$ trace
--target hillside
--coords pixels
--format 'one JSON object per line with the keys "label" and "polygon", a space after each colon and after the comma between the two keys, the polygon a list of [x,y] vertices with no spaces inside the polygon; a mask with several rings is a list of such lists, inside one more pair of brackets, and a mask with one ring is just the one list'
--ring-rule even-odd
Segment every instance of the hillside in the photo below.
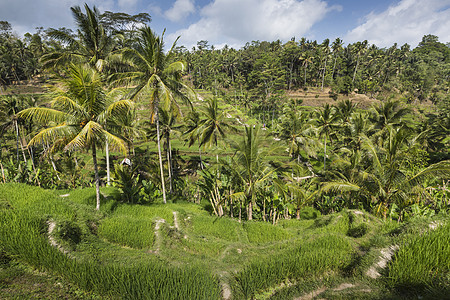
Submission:
{"label": "hillside", "polygon": [[[323,216],[311,208],[302,211],[300,220],[280,220],[276,226],[261,222],[250,221],[241,223],[228,217],[216,218],[203,208],[208,206],[188,203],[137,205],[124,204],[116,201],[116,190],[112,188],[102,189],[102,211],[94,212],[95,193],[92,188],[54,192],[19,184],[2,184],[0,188],[0,236],[2,256],[0,283],[1,299],[14,299],[15,295],[51,300],[57,295],[69,299],[89,299],[93,297],[147,299],[308,299],[316,297],[328,299],[408,299],[419,296],[431,299],[448,295],[449,250],[448,217],[418,218],[408,223],[384,222],[362,211],[347,210],[340,213]],[[27,289],[29,285],[41,287]],[[33,268],[42,272],[36,273]]]}

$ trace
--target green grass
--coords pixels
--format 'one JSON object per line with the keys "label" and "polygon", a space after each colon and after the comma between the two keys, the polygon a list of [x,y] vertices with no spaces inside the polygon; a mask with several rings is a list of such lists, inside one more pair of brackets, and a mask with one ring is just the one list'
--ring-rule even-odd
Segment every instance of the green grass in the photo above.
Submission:
{"label": "green grass", "polygon": [[299,279],[308,276],[319,276],[326,272],[337,271],[347,266],[350,262],[352,248],[351,244],[348,240],[336,235],[325,235],[311,241],[295,247],[291,247],[281,253],[272,256],[261,258],[255,258],[252,262],[245,266],[243,270],[235,275],[235,292],[241,295],[246,299],[250,298],[256,293],[282,282],[286,279]]}
{"label": "green grass", "polygon": [[153,222],[147,219],[124,216],[113,218],[103,219],[98,228],[98,235],[103,238],[111,242],[121,245],[139,249],[146,248],[150,248],[153,244],[155,238]]}
{"label": "green grass", "polygon": [[436,223],[437,228],[409,238],[404,245],[400,249],[389,267],[388,279],[390,284],[397,289],[403,292],[412,292],[419,293],[426,288],[437,296],[442,295],[450,295],[450,224],[442,225],[442,223]]}
{"label": "green grass", "polygon": [[[10,299],[13,291],[25,298],[45,298],[54,279],[67,283],[70,288],[56,290],[57,298],[86,299],[93,297],[136,299],[220,299],[221,281],[231,285],[233,299],[288,299],[302,296],[318,288],[325,288],[319,297],[334,299],[359,299],[402,298],[401,294],[436,298],[448,294],[449,278],[449,227],[446,215],[412,220],[407,223],[384,222],[364,212],[349,210],[322,216],[314,214],[314,210],[307,208],[300,219],[281,220],[275,226],[267,222],[245,221],[241,223],[228,217],[214,218],[201,205],[185,202],[162,204],[132,205],[118,202],[116,188],[102,188],[102,203],[100,211],[95,211],[95,192],[93,188],[62,191],[51,191],[20,184],[0,184],[0,251],[22,266],[31,266],[48,275],[36,277],[22,267],[0,265],[0,298]],[[380,249],[399,244],[400,249],[378,280],[367,278],[366,271],[379,260]],[[21,279],[43,283],[42,293],[32,289],[27,295],[22,286],[14,287]],[[56,226],[52,235],[62,249],[51,246],[48,237],[48,221],[55,222]],[[355,286],[342,291],[334,289],[340,284],[351,282]],[[155,236],[155,222],[163,219],[157,234]],[[428,228],[431,222],[442,225],[435,230]]]}
{"label": "green grass", "polygon": [[232,242],[237,242],[243,234],[241,224],[234,220],[226,218],[212,218],[208,216],[198,216],[189,220],[190,226],[190,232],[195,235],[200,237],[207,236],[213,237],[227,241]]}
{"label": "green grass", "polygon": [[292,238],[292,234],[284,229],[282,226],[275,225],[275,226],[269,223],[266,223],[254,221],[252,222],[247,222],[243,225],[247,233],[248,239],[250,243],[265,243],[279,241],[287,240]]}

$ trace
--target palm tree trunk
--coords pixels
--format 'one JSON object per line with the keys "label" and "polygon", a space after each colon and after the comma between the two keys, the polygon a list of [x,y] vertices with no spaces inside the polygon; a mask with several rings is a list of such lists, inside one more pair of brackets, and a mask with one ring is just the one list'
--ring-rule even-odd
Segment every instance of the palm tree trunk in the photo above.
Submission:
{"label": "palm tree trunk", "polygon": [[3,183],[6,183],[5,175],[2,163],[0,161],[0,166],[2,175]]}
{"label": "palm tree trunk", "polygon": [[172,165],[171,152],[170,137],[168,134],[166,138],[167,146],[167,153],[168,167],[169,185],[169,191],[171,195],[173,192],[173,181],[172,176],[173,178]]}
{"label": "palm tree trunk", "polygon": [[92,149],[92,156],[93,160],[95,177],[96,195],[96,210],[99,210],[100,208],[100,200],[99,181],[99,177],[97,161],[96,148],[95,142],[94,144],[93,142]]}
{"label": "palm tree trunk", "polygon": [[332,78],[334,82],[334,80],[335,70],[337,58],[335,55],[333,67]]}
{"label": "palm tree trunk", "polygon": [[16,154],[17,162],[19,165],[19,131],[18,127],[17,120],[14,120],[14,123],[16,131]]}
{"label": "palm tree trunk", "polygon": [[356,75],[357,70],[359,63],[359,57],[358,55],[357,63],[355,67],[355,68],[352,80],[352,85],[353,85]]}
{"label": "palm tree trunk", "polygon": [[326,65],[327,61],[325,58],[324,68],[322,76],[322,78],[321,91],[323,92],[324,83],[324,79],[326,70]]}
{"label": "palm tree trunk", "polygon": [[325,171],[326,167],[326,153],[327,141],[326,136],[325,134],[324,141],[324,168],[323,168]]}
{"label": "palm tree trunk", "polygon": [[162,160],[161,149],[160,136],[159,117],[159,106],[158,108],[159,103],[157,102],[155,106],[155,118],[157,133],[157,140],[158,154],[160,170],[161,181],[163,198],[163,203],[166,204],[167,202],[166,198],[166,194],[164,180],[163,164]]}
{"label": "palm tree trunk", "polygon": [[107,186],[110,186],[110,166],[109,151],[109,147],[108,138],[106,138],[105,151],[106,159],[107,177]]}
{"label": "palm tree trunk", "polygon": [[[50,147],[48,143],[47,144],[47,148],[49,152],[48,153],[50,162],[51,162],[52,167],[55,172],[56,176],[57,177],[60,182],[61,180],[61,179],[58,174],[58,171],[57,171],[55,163],[53,159],[52,153],[50,151]],[[77,164],[76,158],[75,157],[76,166]],[[43,145],[44,147],[44,151],[45,149],[45,145]]]}

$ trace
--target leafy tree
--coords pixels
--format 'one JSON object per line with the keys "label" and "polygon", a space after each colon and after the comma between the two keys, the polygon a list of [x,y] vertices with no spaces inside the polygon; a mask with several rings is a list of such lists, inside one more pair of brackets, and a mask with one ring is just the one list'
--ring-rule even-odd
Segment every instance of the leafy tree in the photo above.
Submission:
{"label": "leafy tree", "polygon": [[232,167],[234,175],[239,183],[239,187],[240,191],[233,194],[233,197],[237,198],[244,199],[247,206],[247,216],[248,220],[253,220],[253,206],[257,199],[257,192],[258,186],[270,178],[271,175],[274,171],[266,159],[269,150],[262,146],[264,140],[258,127],[245,127],[245,133],[242,141],[233,145],[236,152],[234,159],[233,157]]}
{"label": "leafy tree", "polygon": [[100,20],[101,16],[99,10],[94,6],[92,10],[86,3],[84,6],[86,13],[82,12],[79,6],[70,7],[77,26],[77,30],[75,36],[70,32],[63,30],[51,29],[46,32],[48,36],[61,42],[66,45],[66,48],[51,52],[43,56],[41,60],[43,64],[44,68],[56,67],[64,65],[71,62],[76,63],[88,63],[92,66],[95,66],[100,72],[109,62],[110,58],[115,46],[114,38],[106,32]]}
{"label": "leafy tree", "polygon": [[120,138],[106,130],[105,125],[107,118],[124,113],[134,105],[128,100],[112,101],[105,91],[102,76],[94,69],[85,65],[72,65],[67,69],[67,78],[59,79],[52,87],[52,95],[51,107],[35,107],[26,109],[19,112],[18,117],[39,122],[50,126],[41,130],[28,144],[32,145],[53,142],[54,147],[62,146],[65,151],[72,151],[84,149],[91,149],[95,175],[96,195],[96,210],[100,209],[100,195],[99,188],[100,182],[98,173],[97,154],[97,147],[107,138],[114,148],[126,153],[126,142]]}
{"label": "leafy tree", "polygon": [[133,86],[130,91],[130,98],[135,99],[140,96],[149,98],[151,113],[151,121],[156,123],[158,151],[161,179],[163,202],[166,203],[166,197],[160,140],[159,110],[161,103],[166,110],[172,110],[176,115],[181,114],[175,98],[189,99],[182,92],[187,93],[192,99],[194,96],[192,90],[181,81],[181,75],[186,69],[186,64],[181,61],[171,62],[176,40],[169,51],[165,54],[164,49],[163,35],[158,37],[149,27],[145,26],[139,30],[138,40],[135,48],[127,48],[123,49],[122,53],[124,61],[128,63],[132,70],[127,72],[113,74],[111,80],[119,84],[126,83]]}
{"label": "leafy tree", "polygon": [[342,163],[340,167],[341,171],[337,173],[337,179],[325,183],[322,187],[323,191],[333,191],[343,193],[350,193],[357,199],[365,199],[369,209],[373,203],[375,206],[375,212],[381,214],[386,218],[387,212],[391,209],[393,204],[410,203],[412,195],[418,195],[418,199],[425,199],[427,191],[423,186],[427,179],[448,177],[450,173],[450,161],[443,161],[429,166],[411,175],[405,170],[405,159],[410,151],[416,146],[421,136],[415,136],[410,140],[411,131],[407,128],[403,127],[396,129],[390,126],[388,127],[388,135],[381,147],[373,143],[369,138],[365,137],[363,143],[363,156],[357,151],[353,153],[349,160],[341,159]]}

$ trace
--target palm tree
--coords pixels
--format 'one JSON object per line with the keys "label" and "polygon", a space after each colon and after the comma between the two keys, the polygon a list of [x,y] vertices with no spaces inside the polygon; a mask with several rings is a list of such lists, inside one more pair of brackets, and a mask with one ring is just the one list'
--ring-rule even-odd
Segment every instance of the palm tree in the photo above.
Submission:
{"label": "palm tree", "polygon": [[232,170],[237,181],[240,182],[240,187],[241,191],[233,194],[232,197],[244,199],[247,205],[247,216],[248,220],[252,220],[253,205],[256,201],[257,188],[261,184],[268,179],[269,179],[274,170],[267,162],[266,157],[269,153],[266,147],[261,146],[264,140],[260,133],[260,129],[257,127],[245,127],[245,134],[242,142],[233,146],[236,151],[232,164]]}
{"label": "palm tree", "polygon": [[51,108],[45,107],[35,107],[26,109],[19,112],[18,117],[34,120],[49,126],[43,129],[34,137],[30,140],[29,145],[40,144],[51,142],[56,146],[64,146],[64,151],[73,151],[83,149],[91,149],[95,175],[96,195],[96,211],[100,208],[99,180],[97,158],[97,146],[107,138],[112,147],[124,153],[127,153],[126,142],[117,136],[107,131],[105,125],[107,120],[128,111],[133,105],[132,101],[128,100],[112,101],[105,92],[102,77],[96,70],[86,65],[71,65],[67,71],[67,78],[62,78],[51,87],[52,95]]}
{"label": "palm tree", "polygon": [[171,109],[176,116],[181,114],[176,99],[177,97],[188,101],[187,93],[189,97],[194,97],[194,92],[181,81],[181,76],[186,68],[186,64],[181,61],[171,62],[176,41],[173,44],[169,52],[165,53],[164,48],[163,36],[157,36],[147,25],[139,30],[137,44],[135,48],[127,48],[122,51],[123,60],[128,63],[132,71],[114,74],[110,77],[112,81],[118,83],[127,83],[133,86],[130,91],[130,98],[135,99],[140,96],[149,98],[151,113],[151,121],[156,123],[158,154],[163,198],[163,202],[166,203],[166,194],[164,180],[164,175],[161,151],[159,117],[159,110],[161,103],[167,111]]}
{"label": "palm tree", "polygon": [[[224,139],[226,135],[225,131],[228,129],[235,129],[225,121],[227,111],[219,109],[217,97],[216,99],[215,97],[208,100],[207,106],[201,110],[201,115],[204,117],[200,120],[197,132],[199,139],[199,145],[205,147],[211,148],[214,145],[217,149],[219,137],[220,138]],[[218,162],[218,153],[216,159]]]}
{"label": "palm tree", "polygon": [[354,82],[360,62],[361,55],[362,56],[366,50],[368,43],[367,39],[362,42],[357,42],[354,46],[353,51],[354,49],[354,55],[356,55],[356,64],[353,75],[352,82],[352,86]]}
{"label": "palm tree", "polygon": [[308,156],[315,157],[315,148],[314,137],[316,133],[315,129],[309,121],[310,119],[310,115],[303,111],[296,112],[296,111],[291,109],[287,109],[281,124],[280,137],[283,140],[287,141],[289,145],[289,153],[292,157],[297,159],[298,163],[300,163],[301,157],[301,151],[304,151]]}
{"label": "palm tree", "polygon": [[341,52],[343,48],[342,49],[343,42],[340,38],[336,38],[334,42],[332,44],[332,50],[334,59],[332,75],[332,79],[334,80],[335,76],[336,64],[339,53]]}
{"label": "palm tree", "polygon": [[61,66],[71,62],[76,63],[86,63],[96,67],[100,72],[107,65],[115,46],[114,38],[107,34],[100,21],[100,13],[95,6],[91,9],[86,3],[84,6],[86,13],[85,15],[79,6],[70,7],[78,29],[75,36],[66,31],[50,29],[48,33],[49,37],[56,39],[67,45],[65,49],[54,51],[45,55],[41,58],[44,68]]}
{"label": "palm tree", "polygon": [[403,107],[399,101],[388,101],[380,103],[377,107],[375,105],[371,108],[369,120],[373,123],[373,127],[371,131],[377,139],[381,137],[382,138],[386,137],[387,130],[390,126],[397,127],[397,128],[401,126],[406,125],[405,121],[405,117],[411,113],[411,109],[407,107]]}
{"label": "palm tree", "polygon": [[[161,139],[165,140],[164,147],[166,151],[168,169],[169,189],[171,195],[173,192],[173,163],[172,154],[171,137],[173,133],[180,132],[182,125],[176,125],[176,120],[177,122],[175,115],[171,111],[167,111],[163,109],[159,109],[160,137]],[[157,136],[156,128],[152,127],[149,132],[149,136],[153,137]]]}
{"label": "palm tree", "polygon": [[330,50],[329,43],[329,39],[325,39],[319,48],[319,52],[323,58],[324,64],[322,74],[321,91],[323,91],[325,75],[326,71],[327,63],[328,57],[329,59]]}
{"label": "palm tree", "polygon": [[330,106],[329,104],[325,104],[324,107],[316,112],[317,118],[315,121],[320,135],[324,137],[324,171],[326,168],[326,164],[327,140],[330,136],[332,132],[338,125],[336,122],[337,118],[334,107]]}
{"label": "palm tree", "polygon": [[[86,13],[84,14],[79,6],[70,7],[77,27],[77,33],[74,35],[67,31],[52,29],[48,30],[48,36],[61,42],[68,46],[63,49],[58,49],[42,56],[41,60],[44,68],[59,67],[66,65],[68,63],[86,63],[95,68],[100,72],[105,72],[105,67],[115,61],[114,56],[114,49],[116,44],[113,36],[107,33],[101,22],[101,14],[95,6],[91,9],[86,3],[84,6]],[[109,146],[108,139],[105,144],[108,185],[110,181]]]}
{"label": "palm tree", "polygon": [[409,155],[409,151],[418,145],[418,141],[422,138],[423,134],[410,138],[412,131],[405,127],[397,128],[389,127],[388,131],[388,135],[382,147],[377,146],[367,137],[363,137],[363,152],[355,151],[348,160],[344,158],[337,159],[336,162],[340,162],[339,171],[336,175],[335,179],[325,183],[322,188],[323,191],[333,191],[341,193],[352,193],[354,199],[365,199],[369,208],[371,203],[376,204],[376,212],[381,213],[386,219],[386,213],[392,206],[392,204],[401,202],[404,203],[409,201],[413,194],[418,195],[419,199],[425,197],[426,191],[423,187],[425,180],[437,177],[447,178],[450,174],[450,160],[443,161],[429,166],[413,174],[409,174],[406,169],[404,164],[405,158]]}

